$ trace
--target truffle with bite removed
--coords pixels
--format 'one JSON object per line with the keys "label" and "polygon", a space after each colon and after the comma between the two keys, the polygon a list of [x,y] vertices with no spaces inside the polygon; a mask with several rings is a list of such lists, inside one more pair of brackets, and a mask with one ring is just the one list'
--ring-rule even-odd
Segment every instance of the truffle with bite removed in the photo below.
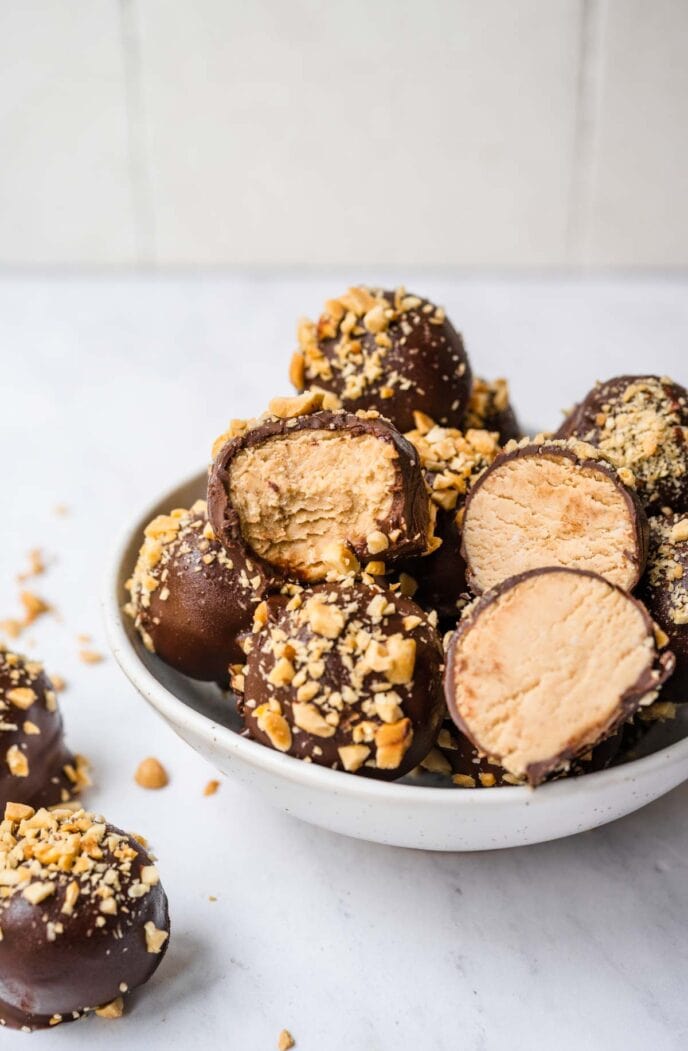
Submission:
{"label": "truffle with bite removed", "polygon": [[647,519],[633,490],[624,483],[625,469],[616,470],[596,449],[580,441],[524,440],[519,445],[507,446],[469,490],[465,505],[462,532],[462,552],[468,568],[468,583],[477,595],[508,578],[528,570],[546,566],[560,566],[591,570],[629,591],[637,584],[645,565],[647,549]]}
{"label": "truffle with bite removed", "polygon": [[403,431],[413,428],[413,410],[423,411],[444,426],[461,426],[468,405],[472,381],[470,366],[462,339],[448,320],[443,309],[418,296],[407,294],[403,288],[387,291],[360,286],[351,288],[343,296],[328,301],[317,323],[302,319],[297,330],[299,347],[292,360],[290,378],[298,390],[318,389],[330,392],[346,410],[376,409]]}
{"label": "truffle with bite removed", "polygon": [[374,560],[386,566],[425,549],[429,542],[429,502],[416,449],[388,422],[377,414],[321,410],[324,395],[308,393],[300,397],[273,399],[269,414],[238,433],[221,447],[212,466],[208,486],[208,511],[214,531],[228,551],[242,545],[250,557],[285,578],[315,583],[332,573],[345,574]]}
{"label": "truffle with bite removed", "polygon": [[205,501],[199,500],[189,510],[177,509],[155,518],[147,527],[134,571],[127,585],[131,597],[126,609],[148,650],[179,671],[193,678],[228,685],[228,665],[243,658],[236,636],[250,628],[254,611],[269,589],[270,581],[263,565],[249,557],[241,544],[219,543],[208,520]]}
{"label": "truffle with bite removed", "polygon": [[430,553],[406,562],[402,570],[414,583],[413,597],[423,608],[436,610],[441,618],[457,618],[461,597],[466,590],[466,567],[461,551],[461,524],[464,504],[468,491],[477,478],[491,463],[500,451],[497,433],[470,429],[465,432],[439,426],[423,414],[415,412],[415,429],[405,434],[418,451],[435,516],[434,537],[442,543]]}
{"label": "truffle with bite removed", "polygon": [[667,637],[669,646],[676,658],[676,668],[674,674],[662,689],[662,700],[676,703],[688,701],[688,514],[665,513],[649,518],[650,534],[649,554],[646,572],[637,593],[646,605],[650,614]]}
{"label": "truffle with bite removed", "polygon": [[286,604],[268,602],[258,619],[257,632],[249,639],[241,710],[249,736],[276,750],[331,768],[385,780],[398,779],[417,765],[432,747],[444,709],[441,682],[443,654],[432,620],[412,601],[391,590],[347,579],[296,592]]}
{"label": "truffle with bite removed", "polygon": [[48,806],[65,802],[89,783],[86,761],[81,757],[72,755],[65,745],[62,721],[55,691],[41,664],[12,651],[0,644],[0,811],[11,801],[37,806]]}
{"label": "truffle with bite removed", "polygon": [[167,901],[156,867],[140,841],[86,811],[66,809],[40,810],[12,802],[6,806],[0,832],[0,1024],[29,1031],[53,1026],[92,1011],[110,1018],[121,1015],[124,996],[147,981],[158,967],[167,947],[170,928]]}
{"label": "truffle with bite removed", "polygon": [[639,498],[647,510],[652,511],[667,507],[677,512],[688,511],[688,393],[685,388],[665,377],[624,375],[596,385],[565,419],[558,432],[558,437],[577,437],[597,447],[618,465],[633,472]]}
{"label": "truffle with bite removed", "polygon": [[614,734],[641,706],[650,705],[673,668],[674,658],[668,650],[660,655],[654,625],[641,603],[596,573],[568,568],[547,567],[526,572],[499,585],[469,607],[448,645],[445,692],[450,715],[460,731],[467,735],[480,754],[488,756],[516,778],[524,778],[533,786],[569,767],[570,763]]}
{"label": "truffle with bite removed", "polygon": [[476,378],[473,383],[467,414],[463,425],[465,430],[474,429],[497,432],[501,445],[511,440],[517,440],[522,436],[522,432],[510,400],[508,380],[501,378],[492,381]]}

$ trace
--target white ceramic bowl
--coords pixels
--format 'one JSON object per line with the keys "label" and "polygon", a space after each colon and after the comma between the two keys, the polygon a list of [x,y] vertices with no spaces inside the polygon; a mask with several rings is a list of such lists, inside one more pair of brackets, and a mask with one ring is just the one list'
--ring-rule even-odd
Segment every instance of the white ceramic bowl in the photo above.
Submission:
{"label": "white ceramic bowl", "polygon": [[246,739],[236,732],[241,725],[232,701],[212,685],[197,683],[171,669],[145,650],[122,609],[126,596],[123,586],[133,567],[145,524],[157,514],[189,505],[204,492],[206,475],[202,472],[155,502],[127,530],[113,554],[108,571],[103,603],[107,634],[114,657],[138,691],[184,740],[220,769],[285,812],[322,827],[354,837],[387,844],[431,850],[464,851],[506,848],[554,839],[594,828],[638,809],[688,779],[688,715],[654,728],[647,736],[645,750],[656,749],[640,759],[612,769],[544,785],[534,791],[526,787],[505,787],[493,790],[440,787],[440,780],[428,774],[408,777],[401,782],[385,783],[307,764]]}

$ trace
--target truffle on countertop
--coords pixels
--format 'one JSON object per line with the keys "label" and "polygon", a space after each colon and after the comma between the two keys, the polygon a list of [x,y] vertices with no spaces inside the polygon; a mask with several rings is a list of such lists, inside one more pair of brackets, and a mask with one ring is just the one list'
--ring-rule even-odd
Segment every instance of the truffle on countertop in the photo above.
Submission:
{"label": "truffle on countertop", "polygon": [[84,758],[70,754],[64,742],[63,727],[56,694],[40,663],[9,650],[0,644],[0,809],[11,801],[37,806],[47,806],[65,802],[89,782]]}
{"label": "truffle on countertop", "polygon": [[122,1012],[121,997],[147,981],[158,967],[167,947],[170,927],[167,900],[151,857],[136,839],[90,813],[65,809],[37,810],[9,802],[0,829],[0,1022],[10,1027],[31,1030],[50,1027],[93,1010],[113,1018]]}

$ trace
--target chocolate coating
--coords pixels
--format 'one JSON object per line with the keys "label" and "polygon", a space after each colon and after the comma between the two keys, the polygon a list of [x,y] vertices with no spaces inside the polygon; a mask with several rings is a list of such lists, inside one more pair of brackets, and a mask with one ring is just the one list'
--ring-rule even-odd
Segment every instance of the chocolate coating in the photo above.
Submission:
{"label": "chocolate coating", "polygon": [[35,806],[48,806],[68,800],[82,785],[84,776],[82,765],[68,750],[63,739],[63,726],[55,692],[40,663],[17,654],[0,645],[0,813],[10,800]]}
{"label": "chocolate coating", "polygon": [[576,439],[532,441],[525,439],[519,445],[501,452],[470,488],[465,502],[461,551],[467,566],[467,580],[476,595],[505,579],[531,569],[549,566],[561,566],[594,571],[627,589],[632,589],[641,577],[647,557],[648,521],[635,491],[623,483],[620,473],[596,449]]}
{"label": "chocolate coating", "polygon": [[254,637],[247,658],[242,715],[250,736],[266,745],[307,761],[365,776],[388,780],[403,776],[423,759],[433,744],[444,708],[441,689],[442,647],[431,621],[413,601],[378,586],[354,583],[351,579],[334,584],[322,584],[305,591],[286,607],[281,602],[269,610],[267,625]]}
{"label": "chocolate coating", "polygon": [[[324,579],[332,568],[352,568],[327,562],[324,547],[341,549],[364,565],[373,558],[389,565],[425,549],[429,525],[429,503],[416,450],[388,421],[378,416],[321,410],[289,418],[267,417],[223,445],[211,468],[208,489],[208,512],[214,531],[227,549],[240,546],[263,563],[267,570],[287,578],[314,581]],[[376,484],[387,507],[369,526],[385,546],[372,548],[370,534],[357,533],[353,515],[367,508],[366,496]],[[235,494],[232,490],[233,472],[243,455],[274,456],[277,442],[284,446],[280,464],[267,471],[251,469]],[[348,482],[329,474],[317,461],[325,442],[341,441],[341,471],[348,471]],[[358,460],[357,442],[365,440],[367,455],[374,445],[379,463]],[[243,513],[236,502],[245,497],[249,481],[257,492]],[[364,479],[369,489],[358,500],[355,486]],[[293,533],[298,514],[303,536],[295,540]],[[390,471],[389,482],[382,480],[380,468]],[[304,461],[312,464],[309,476],[304,476]],[[306,552],[299,560],[294,551],[298,545]],[[288,443],[301,442],[293,454]],[[324,503],[331,512],[331,518],[325,519]]]}
{"label": "chocolate coating", "polygon": [[619,465],[629,468],[635,476],[637,493],[647,510],[652,511],[665,507],[678,511],[688,510],[688,393],[685,388],[667,378],[623,375],[596,385],[565,419],[556,436],[562,438],[575,436],[599,448]]}
{"label": "chocolate coating", "polygon": [[474,428],[498,433],[501,444],[520,438],[523,433],[510,400],[508,382],[504,379],[488,380],[477,378],[474,381],[463,429]]}
{"label": "chocolate coating", "polygon": [[[445,675],[445,696],[451,718],[481,754],[488,754],[518,776],[525,776],[532,786],[538,785],[616,733],[640,707],[650,703],[674,669],[673,653],[657,651],[654,624],[642,603],[595,573],[567,568],[545,567],[514,576],[485,594],[468,609],[448,645]],[[562,675],[573,674],[573,681],[566,684],[566,694],[572,694],[578,676],[590,676],[597,662],[601,685],[609,695],[602,706],[591,689],[591,711],[551,711],[554,672],[566,668]],[[551,597],[556,595],[557,609],[539,606],[541,623],[535,629],[524,613],[529,604],[518,604],[518,592],[547,581]],[[637,654],[638,678],[629,683],[627,670],[617,673],[625,686],[614,696],[616,666],[606,663],[608,650],[601,637],[606,625],[613,625],[608,634],[627,662],[632,651]],[[554,718],[562,722],[552,738],[567,742],[547,756],[539,739],[541,729],[551,731]],[[510,624],[502,618],[495,633],[483,627],[489,614],[505,599]],[[532,699],[528,705],[523,700],[535,691],[542,694],[544,680],[548,682],[547,700],[551,710],[545,719]],[[489,632],[481,647],[470,647],[469,636],[477,630]],[[570,610],[558,599],[571,587]],[[501,742],[501,748],[491,747],[487,737]],[[592,609],[599,608],[599,622],[592,617]],[[634,650],[630,625],[637,636]],[[542,588],[537,601],[545,602]],[[529,750],[538,752],[537,759],[529,755]],[[590,586],[587,598],[581,588]]]}
{"label": "chocolate coating", "polygon": [[244,659],[236,636],[249,629],[255,609],[269,588],[269,580],[263,566],[248,557],[243,545],[219,544],[208,524],[205,501],[199,501],[188,511],[173,511],[169,516],[159,516],[149,524],[132,577],[128,583],[131,599],[126,608],[147,648],[177,670],[195,679],[217,682],[224,686],[228,681],[228,665]]}
{"label": "chocolate coating", "polygon": [[646,573],[638,589],[638,597],[645,603],[651,616],[668,637],[668,645],[676,659],[675,672],[662,689],[661,700],[680,702],[688,701],[688,515],[668,513],[650,518],[650,548]]}
{"label": "chocolate coating", "polygon": [[298,328],[299,349],[292,362],[291,377],[298,390],[317,388],[334,393],[347,410],[375,409],[393,421],[399,430],[406,431],[413,427],[413,410],[422,411],[443,425],[461,426],[468,404],[472,381],[468,359],[462,340],[441,309],[421,297],[409,295],[402,289],[391,291],[354,287],[338,299],[328,301],[318,322],[301,321]]}
{"label": "chocolate coating", "polygon": [[[468,737],[458,732],[451,720],[446,720],[438,738],[437,747],[448,764],[455,782],[459,787],[470,788],[508,787],[519,784],[519,780],[508,773],[499,764],[480,754]],[[605,769],[612,763],[619,753],[623,734],[619,732],[601,743],[587,753],[573,760],[567,769],[555,775],[557,779],[564,777],[575,777]]]}
{"label": "chocolate coating", "polygon": [[0,899],[0,1020],[11,1028],[37,1029],[69,1020],[105,1005],[148,981],[163,958],[170,928],[167,901],[150,856],[134,838],[90,814],[65,810],[30,812],[24,820],[6,818],[0,828],[0,882],[8,894]]}
{"label": "chocolate coating", "polygon": [[469,488],[500,452],[496,433],[472,429],[462,432],[453,428],[442,428],[416,414],[417,427],[405,435],[418,450],[426,483],[435,512],[434,536],[442,543],[429,554],[407,561],[402,568],[418,585],[413,597],[424,609],[435,609],[441,618],[457,618],[460,598],[467,590],[465,561],[461,551],[461,529],[462,511]]}

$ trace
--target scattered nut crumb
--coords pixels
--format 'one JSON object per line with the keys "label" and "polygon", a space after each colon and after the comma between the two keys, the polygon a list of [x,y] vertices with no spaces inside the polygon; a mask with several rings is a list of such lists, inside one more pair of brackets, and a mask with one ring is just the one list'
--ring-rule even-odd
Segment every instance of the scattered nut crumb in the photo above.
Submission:
{"label": "scattered nut crumb", "polygon": [[81,643],[89,643],[91,640],[91,635],[86,633],[81,633],[76,636],[76,640]]}
{"label": "scattered nut crumb", "polygon": [[279,1034],[277,1045],[278,1051],[288,1051],[295,1046],[295,1041],[291,1034],[288,1030],[284,1029]]}
{"label": "scattered nut crumb", "polygon": [[20,601],[25,611],[24,626],[27,626],[35,621],[39,616],[51,611],[52,607],[44,600],[39,596],[27,590],[20,592]]}
{"label": "scattered nut crumb", "polygon": [[135,781],[140,786],[147,789],[159,789],[165,787],[169,782],[169,778],[165,769],[159,761],[153,757],[149,757],[141,761],[137,769],[135,775]]}
{"label": "scattered nut crumb", "polygon": [[58,503],[53,509],[54,514],[60,517],[65,517],[69,515],[69,510],[68,506],[62,503]]}
{"label": "scattered nut crumb", "polygon": [[95,1010],[95,1014],[99,1017],[107,1019],[117,1019],[123,1016],[124,1004],[121,995],[109,1003]]}
{"label": "scattered nut crumb", "polygon": [[79,658],[83,663],[90,664],[94,664],[102,662],[104,658],[102,654],[96,651],[82,648],[79,652]]}
{"label": "scattered nut crumb", "polygon": [[212,779],[206,785],[203,792],[204,796],[211,796],[215,794],[218,790],[220,786],[220,782],[218,780]]}
{"label": "scattered nut crumb", "polygon": [[46,566],[40,549],[33,549],[28,552],[29,569],[17,575],[17,579],[20,583],[25,581],[34,576],[44,574]]}
{"label": "scattered nut crumb", "polygon": [[65,690],[67,685],[66,680],[60,675],[56,674],[52,674],[50,677],[54,690],[58,692],[61,692]]}

